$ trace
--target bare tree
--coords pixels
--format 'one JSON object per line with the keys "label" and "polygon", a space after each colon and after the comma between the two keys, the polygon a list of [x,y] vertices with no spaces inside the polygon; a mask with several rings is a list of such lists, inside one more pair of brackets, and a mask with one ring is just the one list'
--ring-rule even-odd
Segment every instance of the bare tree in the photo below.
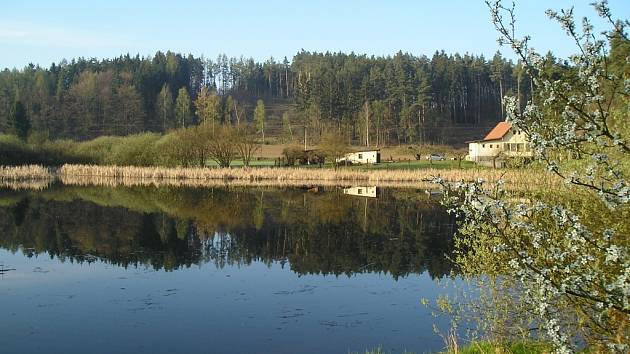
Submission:
{"label": "bare tree", "polygon": [[259,146],[256,140],[256,134],[254,129],[248,126],[244,128],[238,129],[235,141],[236,149],[238,153],[242,159],[245,166],[249,166],[249,165],[254,153],[259,150]]}
{"label": "bare tree", "polygon": [[[217,162],[220,167],[229,167],[231,163],[238,154],[235,142],[237,136],[235,128],[225,125],[221,125],[215,129],[214,133],[206,143],[208,155],[210,158]],[[209,129],[205,126],[200,126],[199,129]]]}

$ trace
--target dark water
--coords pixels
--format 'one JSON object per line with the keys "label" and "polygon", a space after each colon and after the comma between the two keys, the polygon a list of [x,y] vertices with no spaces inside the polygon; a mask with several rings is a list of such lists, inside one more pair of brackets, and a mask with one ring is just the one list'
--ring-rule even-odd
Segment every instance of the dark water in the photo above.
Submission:
{"label": "dark water", "polygon": [[290,189],[119,187],[115,188],[55,186],[41,191],[0,191],[0,270],[0,325],[0,352],[7,353],[349,353],[379,347],[392,352],[414,351],[418,353],[442,350],[444,341],[432,330],[434,324],[444,327],[446,320],[433,318],[430,310],[419,303],[421,298],[433,299],[449,290],[437,281],[451,271],[445,256],[451,251],[454,220],[433,200],[420,191],[404,189],[379,190],[376,198],[348,195],[337,187],[310,191]]}

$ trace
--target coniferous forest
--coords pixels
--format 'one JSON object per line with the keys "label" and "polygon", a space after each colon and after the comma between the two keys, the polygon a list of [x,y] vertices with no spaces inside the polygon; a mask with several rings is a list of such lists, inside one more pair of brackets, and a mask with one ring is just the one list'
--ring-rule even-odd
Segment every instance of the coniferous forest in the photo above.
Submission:
{"label": "coniferous forest", "polygon": [[520,65],[504,58],[498,53],[489,60],[482,56],[436,53],[431,57],[414,55],[400,52],[392,56],[383,57],[338,53],[315,53],[300,51],[291,61],[270,59],[264,62],[220,55],[214,60],[168,52],[158,52],[152,57],[123,55],[117,58],[101,60],[80,58],[53,64],[48,68],[30,65],[20,70],[5,70],[0,73],[0,132],[15,132],[15,109],[18,102],[27,117],[30,131],[39,133],[50,139],[64,139],[85,140],[104,135],[127,135],[145,131],[156,132],[197,124],[206,118],[218,123],[242,124],[253,121],[257,101],[262,99],[268,112],[268,130],[274,135],[299,140],[303,133],[315,137],[328,127],[342,130],[357,144],[381,145],[400,143],[444,143],[448,136],[474,128],[487,127],[503,119],[501,97],[508,94],[518,95],[523,106],[531,95],[532,84]]}

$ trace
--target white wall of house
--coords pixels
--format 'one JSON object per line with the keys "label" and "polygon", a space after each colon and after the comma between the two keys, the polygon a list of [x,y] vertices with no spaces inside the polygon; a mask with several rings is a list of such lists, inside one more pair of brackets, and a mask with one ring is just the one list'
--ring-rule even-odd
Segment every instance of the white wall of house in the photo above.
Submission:
{"label": "white wall of house", "polygon": [[337,163],[347,161],[355,164],[359,164],[378,163],[378,157],[379,151],[374,150],[372,151],[365,151],[349,153],[344,156],[344,157],[337,159]]}
{"label": "white wall of house", "polygon": [[530,144],[525,133],[521,131],[514,131],[511,129],[504,137],[502,146],[503,152],[506,156],[519,157],[533,157],[533,152]]}
{"label": "white wall of house", "polygon": [[494,140],[490,141],[473,142],[469,143],[469,152],[468,159],[471,161],[478,161],[481,159],[494,157],[498,155],[502,150],[502,145],[500,140]]}
{"label": "white wall of house", "polygon": [[469,143],[469,153],[467,157],[468,161],[478,161],[491,158],[501,154],[512,157],[533,157],[533,152],[525,134],[520,131],[513,131],[512,129],[501,139],[473,142]]}

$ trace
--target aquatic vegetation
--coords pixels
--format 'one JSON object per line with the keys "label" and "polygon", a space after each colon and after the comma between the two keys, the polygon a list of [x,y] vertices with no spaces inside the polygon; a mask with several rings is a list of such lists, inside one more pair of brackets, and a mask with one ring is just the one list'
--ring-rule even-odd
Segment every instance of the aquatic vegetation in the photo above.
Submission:
{"label": "aquatic vegetation", "polygon": [[542,178],[544,174],[540,171],[512,170],[438,170],[434,169],[414,170],[380,170],[360,171],[348,169],[284,168],[179,168],[81,165],[64,165],[58,170],[58,175],[65,184],[124,185],[162,184],[179,185],[212,185],[213,181],[241,185],[345,185],[359,183],[368,185],[393,186],[428,187],[433,178],[439,177],[448,182],[471,181],[483,178],[491,183],[503,179],[509,181],[510,186],[522,190],[534,190],[547,187],[563,187],[561,179]]}
{"label": "aquatic vegetation", "polygon": [[4,182],[9,181],[41,180],[43,179],[46,180],[54,178],[48,168],[42,166],[34,165],[26,165],[24,166],[0,166],[0,181]]}

